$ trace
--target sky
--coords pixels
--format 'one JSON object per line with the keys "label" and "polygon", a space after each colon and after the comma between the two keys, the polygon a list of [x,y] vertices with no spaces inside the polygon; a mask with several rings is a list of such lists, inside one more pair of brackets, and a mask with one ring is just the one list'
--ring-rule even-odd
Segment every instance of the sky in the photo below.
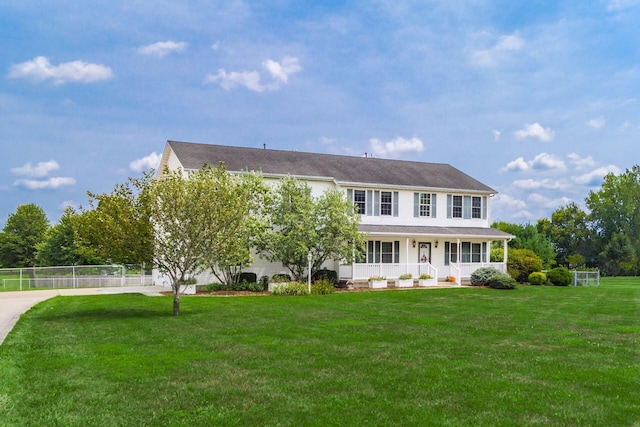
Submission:
{"label": "sky", "polygon": [[460,0],[326,0],[321,2],[304,0],[195,0],[187,1],[95,0],[88,2],[65,0],[2,0],[0,10],[0,227],[21,204],[33,203],[41,207],[54,225],[67,206],[88,208],[88,193],[110,193],[116,186],[157,166],[167,140],[325,153],[448,163],[497,190],[491,202],[491,220],[533,224],[573,201],[582,207],[589,192],[598,190],[606,173],[618,174],[640,163],[640,29],[640,0]]}

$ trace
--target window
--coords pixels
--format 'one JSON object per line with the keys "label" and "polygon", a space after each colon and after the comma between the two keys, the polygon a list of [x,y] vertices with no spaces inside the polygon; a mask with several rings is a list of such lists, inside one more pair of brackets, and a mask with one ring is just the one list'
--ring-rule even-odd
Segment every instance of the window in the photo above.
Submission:
{"label": "window", "polygon": [[392,205],[393,207],[392,192],[382,191],[380,194],[380,215],[392,216]]}
{"label": "window", "polygon": [[366,259],[368,263],[399,263],[400,241],[367,241],[367,252]]}
{"label": "window", "polygon": [[427,217],[436,218],[436,213],[437,209],[436,204],[437,199],[435,193],[414,193],[414,217]]}
{"label": "window", "polygon": [[357,209],[359,214],[369,216],[398,216],[398,201],[399,197],[398,192],[384,191],[365,190],[347,189],[347,198],[353,201],[354,205]]}
{"label": "window", "polygon": [[419,204],[419,216],[423,217],[427,217],[431,216],[431,194],[425,193],[420,193]]}
{"label": "window", "polygon": [[452,214],[451,214],[453,218],[462,218],[463,206],[463,197],[461,196],[453,196],[452,201]]}
{"label": "window", "polygon": [[472,197],[472,218],[477,219],[483,218],[482,217],[482,201],[481,197]]}
{"label": "window", "polygon": [[353,198],[354,204],[357,208],[358,209],[358,213],[362,215],[365,215],[366,211],[366,194],[365,190],[354,190],[353,194]]}
{"label": "window", "polygon": [[[460,262],[467,263],[475,263],[486,262],[487,256],[487,242],[479,243],[461,242],[460,249]],[[458,262],[458,244],[455,242],[445,242],[445,265]]]}
{"label": "window", "polygon": [[447,197],[447,217],[450,218],[477,219],[487,219],[487,196],[453,195],[449,194]]}

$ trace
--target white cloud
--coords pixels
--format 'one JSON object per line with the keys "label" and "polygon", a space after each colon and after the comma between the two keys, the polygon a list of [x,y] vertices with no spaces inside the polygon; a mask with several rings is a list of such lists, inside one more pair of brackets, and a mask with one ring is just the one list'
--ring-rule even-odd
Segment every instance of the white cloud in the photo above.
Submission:
{"label": "white cloud", "polygon": [[222,88],[229,90],[239,86],[244,86],[248,89],[257,92],[262,92],[266,89],[260,82],[260,75],[257,71],[247,72],[237,72],[233,71],[228,73],[223,69],[219,69],[216,75],[209,74],[205,79],[205,83],[219,83]]}
{"label": "white cloud", "polygon": [[76,179],[69,177],[51,177],[51,178],[44,180],[21,179],[14,182],[14,186],[18,186],[33,190],[46,189],[58,189],[62,187],[73,185],[76,183]]}
{"label": "white cloud", "polygon": [[524,172],[532,170],[557,170],[562,171],[566,170],[566,165],[564,161],[548,153],[541,153],[534,157],[534,159],[527,161],[522,157],[520,157],[515,160],[508,163],[501,171],[515,171]]}
{"label": "white cloud", "polygon": [[22,166],[11,169],[11,172],[16,175],[23,176],[38,178],[47,176],[53,171],[58,170],[60,167],[58,163],[54,160],[49,161],[37,163],[35,166],[30,163],[28,163]]}
{"label": "white cloud", "polygon": [[188,44],[184,42],[164,41],[138,47],[138,52],[144,55],[148,55],[160,57],[163,57],[170,53],[175,52],[181,52],[185,50]]}
{"label": "white cloud", "polygon": [[529,162],[528,164],[523,157],[520,157],[515,160],[508,163],[505,167],[500,170],[504,171],[528,171],[530,168]]}
{"label": "white cloud", "polygon": [[564,161],[550,154],[546,153],[541,153],[534,158],[530,163],[531,169],[542,170],[566,170],[566,166]]}
{"label": "white cloud", "polygon": [[527,191],[544,189],[545,190],[556,190],[562,188],[562,185],[557,181],[549,179],[538,180],[530,179],[524,180],[518,180],[513,182],[514,186],[523,190],[529,190]]}
{"label": "white cloud", "polygon": [[277,90],[284,84],[288,83],[289,76],[300,71],[301,69],[297,58],[285,56],[280,63],[270,59],[263,62],[263,67],[271,77],[271,81],[263,84],[261,75],[258,71],[228,72],[223,69],[219,69],[216,75],[208,74],[205,79],[205,83],[217,83],[226,90],[229,90],[239,86],[243,86],[250,90],[257,92],[261,92],[269,90]]}
{"label": "white cloud", "polygon": [[218,50],[220,46],[220,43],[218,42],[216,42],[211,45],[211,49],[216,50]]}
{"label": "white cloud", "polygon": [[555,132],[548,128],[543,128],[538,122],[531,124],[525,124],[524,128],[515,132],[514,134],[517,139],[522,139],[530,137],[532,138],[536,138],[543,142],[551,141],[554,137]]}
{"label": "white cloud", "polygon": [[491,48],[475,51],[472,56],[472,61],[475,65],[483,67],[490,67],[495,66],[506,58],[509,53],[521,50],[525,46],[525,41],[516,33],[512,35],[506,35],[500,36],[495,44]]}
{"label": "white cloud", "polygon": [[375,138],[369,140],[374,155],[393,157],[402,153],[409,152],[420,152],[424,150],[424,146],[421,140],[415,137],[410,139],[406,139],[401,137],[398,137],[393,140],[385,142]]}
{"label": "white cloud", "polygon": [[144,157],[135,160],[131,162],[129,166],[131,170],[136,172],[140,172],[152,169],[157,169],[160,163],[161,155],[153,151],[152,153]]}
{"label": "white cloud", "polygon": [[17,64],[12,65],[9,72],[8,77],[12,79],[25,79],[37,82],[48,80],[52,80],[54,84],[59,85],[71,82],[88,83],[111,79],[113,74],[110,68],[106,66],[77,60],[72,62],[62,63],[56,66],[50,64],[48,57],[38,56],[32,60]]}
{"label": "white cloud", "polygon": [[498,193],[492,200],[492,206],[510,210],[525,209],[527,203],[522,200],[513,197],[506,194]]}
{"label": "white cloud", "polygon": [[562,197],[554,199],[549,198],[542,195],[538,193],[532,193],[528,198],[529,203],[547,209],[554,209],[560,206],[566,205],[572,202],[573,200],[566,197]]}
{"label": "white cloud", "polygon": [[606,120],[602,117],[601,117],[589,120],[586,122],[587,126],[597,129],[601,129],[602,128],[606,125]]}
{"label": "white cloud", "polygon": [[289,75],[299,72],[301,69],[299,62],[297,58],[285,56],[280,64],[276,61],[271,60],[267,60],[263,63],[263,67],[266,68],[274,80],[282,82],[287,84]]}
{"label": "white cloud", "polygon": [[594,167],[596,164],[592,157],[588,156],[584,158],[576,153],[570,153],[568,156],[571,163],[579,169],[588,168]]}
{"label": "white cloud", "polygon": [[580,175],[581,176],[572,177],[573,181],[578,184],[592,187],[596,187],[602,184],[604,177],[609,174],[612,173],[616,175],[621,173],[621,170],[617,166],[613,165],[609,165],[607,166],[598,168],[586,174]]}
{"label": "white cloud", "polygon": [[494,137],[494,142],[498,142],[500,139],[501,135],[501,131],[497,130],[493,130],[492,132]]}

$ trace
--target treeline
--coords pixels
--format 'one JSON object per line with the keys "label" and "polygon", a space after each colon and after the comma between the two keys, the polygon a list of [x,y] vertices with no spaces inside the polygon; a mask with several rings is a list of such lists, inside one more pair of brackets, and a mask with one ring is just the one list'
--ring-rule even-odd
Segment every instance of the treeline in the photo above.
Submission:
{"label": "treeline", "polygon": [[640,166],[636,166],[619,175],[610,174],[605,177],[602,186],[596,191],[591,191],[585,199],[583,209],[575,203],[570,203],[555,210],[549,218],[539,219],[535,225],[531,224],[526,225],[497,222],[491,225],[516,236],[508,245],[516,251],[510,251],[510,256],[522,256],[523,251],[533,252],[540,260],[544,268],[550,269],[555,266],[564,266],[570,268],[598,268],[603,275],[620,276],[640,274]]}

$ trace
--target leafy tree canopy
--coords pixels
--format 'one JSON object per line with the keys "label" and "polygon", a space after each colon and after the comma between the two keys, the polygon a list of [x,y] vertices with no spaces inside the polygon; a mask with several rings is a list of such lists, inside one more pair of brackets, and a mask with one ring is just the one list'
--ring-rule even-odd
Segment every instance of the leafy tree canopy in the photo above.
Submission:
{"label": "leafy tree canopy", "polygon": [[50,226],[43,209],[34,204],[25,204],[17,207],[16,213],[10,214],[0,236],[0,264],[5,267],[27,267],[34,266],[36,262],[37,245],[45,238],[45,233]]}

